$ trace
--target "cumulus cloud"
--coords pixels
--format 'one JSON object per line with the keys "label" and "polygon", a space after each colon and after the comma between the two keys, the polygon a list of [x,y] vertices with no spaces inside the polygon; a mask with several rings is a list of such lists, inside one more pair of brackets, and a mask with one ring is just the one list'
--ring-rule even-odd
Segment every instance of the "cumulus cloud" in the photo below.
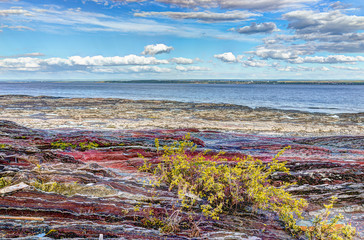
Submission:
{"label": "cumulus cloud", "polygon": [[149,65],[162,64],[166,64],[169,62],[166,60],[159,60],[154,57],[149,57],[139,56],[131,54],[131,55],[124,56],[104,57],[100,55],[98,56],[87,57],[73,56],[65,60],[66,61],[70,63],[72,65],[105,66],[128,65]]}
{"label": "cumulus cloud", "polygon": [[134,13],[134,16],[138,17],[161,16],[168,17],[174,19],[189,19],[198,20],[204,22],[230,22],[246,20],[248,18],[254,16],[260,16],[260,14],[257,14],[246,11],[229,11],[222,13],[217,13],[208,11],[202,12],[175,12],[167,11],[165,12],[142,12]]}
{"label": "cumulus cloud", "polygon": [[265,33],[263,34],[272,33],[273,31],[277,31],[277,29],[276,24],[272,22],[258,23],[253,22],[249,25],[251,26],[246,26],[238,28],[233,28],[229,30],[234,31],[235,31],[241,34],[250,34]]}
{"label": "cumulus cloud", "polygon": [[194,66],[186,66],[188,67],[178,65],[174,68],[177,68],[175,69],[182,72],[195,71],[209,71],[210,69],[206,67]]}
{"label": "cumulus cloud", "polygon": [[218,54],[214,55],[214,57],[224,62],[231,63],[237,62],[238,60],[238,58],[231,52],[225,52],[227,53]]}
{"label": "cumulus cloud", "polygon": [[144,51],[140,54],[146,55],[150,55],[155,56],[153,55],[164,53],[168,53],[174,49],[173,47],[165,45],[166,44],[156,44],[154,45],[148,45],[144,47]]}
{"label": "cumulus cloud", "polygon": [[33,71],[37,70],[42,71],[50,71],[73,70],[92,70],[93,67],[115,66],[132,65],[149,65],[166,64],[170,63],[166,60],[160,60],[153,57],[149,57],[133,55],[121,56],[107,57],[101,56],[91,56],[84,57],[76,56],[72,56],[68,58],[49,58],[45,59],[28,57],[10,58],[0,59],[0,69],[22,71]]}
{"label": "cumulus cloud", "polygon": [[180,57],[176,58],[173,58],[169,61],[177,64],[190,64],[194,63],[194,60],[192,59]]}
{"label": "cumulus cloud", "polygon": [[341,11],[337,10],[326,12],[315,12],[311,10],[301,10],[297,11],[293,11],[282,15],[283,19],[288,20],[289,22],[289,28],[293,29],[299,34],[322,33],[339,34],[353,32],[360,30],[364,30],[364,16],[356,16],[354,15],[350,16],[342,13]]}
{"label": "cumulus cloud", "polygon": [[304,51],[292,49],[278,49],[280,48],[275,49],[271,48],[260,47],[256,50],[252,52],[250,52],[261,58],[266,59],[276,59],[280,60],[295,59],[299,57],[299,55],[306,54],[306,52]]}
{"label": "cumulus cloud", "polygon": [[318,52],[341,53],[364,53],[364,16],[349,15],[345,12],[338,10],[330,10],[326,12],[320,12],[305,10],[301,10],[299,11],[292,11],[282,15],[282,18],[288,21],[289,27],[294,30],[294,35],[275,35],[268,38],[264,39],[264,48],[273,50],[285,48],[288,51],[300,51],[305,55],[311,55]]}

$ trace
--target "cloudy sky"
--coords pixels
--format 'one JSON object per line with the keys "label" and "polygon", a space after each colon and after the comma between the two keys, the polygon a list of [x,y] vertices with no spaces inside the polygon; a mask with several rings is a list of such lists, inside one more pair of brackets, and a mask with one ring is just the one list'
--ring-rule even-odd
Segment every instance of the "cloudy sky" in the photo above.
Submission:
{"label": "cloudy sky", "polygon": [[325,0],[79,0],[0,0],[0,80],[21,79],[177,79],[306,79],[310,80],[325,79],[364,79],[364,2],[356,0],[333,1]]}

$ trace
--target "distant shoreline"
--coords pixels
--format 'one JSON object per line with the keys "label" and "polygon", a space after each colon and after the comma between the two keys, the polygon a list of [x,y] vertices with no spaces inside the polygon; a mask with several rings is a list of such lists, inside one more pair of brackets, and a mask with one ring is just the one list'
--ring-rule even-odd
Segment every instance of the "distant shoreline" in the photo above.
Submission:
{"label": "distant shoreline", "polygon": [[316,84],[339,85],[364,85],[364,80],[360,81],[347,81],[341,80],[343,81],[324,80],[320,81],[298,80],[249,80],[251,81],[245,80],[141,80],[119,81],[115,81],[96,81],[102,83],[144,83],[167,84]]}
{"label": "distant shoreline", "polygon": [[162,84],[274,84],[293,84],[326,85],[364,85],[364,80],[243,80],[233,79],[229,80],[225,79],[217,80],[200,79],[180,80],[71,80],[53,80],[49,79],[39,80],[29,80],[0,80],[0,84],[3,83],[23,83],[40,82],[63,83],[87,82],[98,83],[126,83]]}

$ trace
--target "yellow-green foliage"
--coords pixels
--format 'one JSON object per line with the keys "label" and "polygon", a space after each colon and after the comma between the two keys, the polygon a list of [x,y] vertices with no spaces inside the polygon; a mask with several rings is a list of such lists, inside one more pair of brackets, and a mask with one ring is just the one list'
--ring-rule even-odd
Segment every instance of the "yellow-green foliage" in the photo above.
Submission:
{"label": "yellow-green foliage", "polygon": [[86,150],[95,149],[95,148],[99,147],[99,144],[98,144],[94,142],[82,142],[78,144],[79,146],[82,150]]}
{"label": "yellow-green foliage", "polygon": [[[284,184],[280,187],[275,187],[270,184],[269,177],[275,172],[279,171],[289,173],[284,163],[278,162],[277,158],[285,149],[280,152],[270,164],[265,164],[261,161],[252,157],[240,158],[235,158],[229,161],[221,156],[222,152],[209,159],[206,157],[206,153],[195,154],[196,145],[189,141],[189,136],[186,136],[184,140],[179,142],[175,142],[170,146],[163,146],[164,153],[161,157],[162,163],[158,164],[153,170],[154,174],[158,177],[158,182],[166,182],[171,190],[176,188],[184,208],[189,208],[196,203],[197,200],[203,199],[201,209],[205,215],[215,219],[219,219],[219,215],[224,211],[233,211],[239,207],[242,203],[246,204],[250,204],[256,209],[267,209],[279,212],[286,210],[285,208],[299,216],[302,208],[307,204],[303,199],[297,200],[284,190],[289,184]],[[145,170],[149,168],[149,165],[144,165],[142,169]],[[156,143],[157,149],[159,152],[159,145],[157,140]]]}
{"label": "yellow-green foliage", "polygon": [[5,148],[7,148],[12,147],[10,145],[6,144],[0,144],[0,149]]}
{"label": "yellow-green foliage", "polygon": [[157,229],[164,226],[164,222],[158,218],[156,217],[151,217],[147,218],[143,218],[141,221],[144,227],[149,228]]}
{"label": "yellow-green foliage", "polygon": [[51,143],[52,148],[66,150],[64,149],[70,148],[75,149],[78,147],[82,150],[88,150],[93,149],[99,147],[99,144],[94,142],[81,142],[77,144],[70,143],[68,142],[64,142],[60,140]]}
{"label": "yellow-green foliage", "polygon": [[69,196],[75,195],[77,192],[77,183],[65,183],[51,182],[43,183],[45,182],[36,181],[34,182],[32,182],[31,185],[35,187],[35,188],[45,192],[53,192],[55,193],[64,195]]}
{"label": "yellow-green foliage", "polygon": [[[140,221],[144,227],[149,228],[157,229],[164,226],[165,225],[164,221],[158,218],[154,215],[154,208],[153,210],[151,202],[148,208],[141,209],[140,203],[135,206],[134,207],[134,211],[135,213],[138,212],[138,215],[142,216],[141,220]],[[136,220],[136,218],[134,215],[134,219]]]}
{"label": "yellow-green foliage", "polygon": [[312,227],[306,228],[306,236],[311,240],[335,240],[352,239],[356,233],[356,229],[349,224],[338,224],[339,221],[343,219],[343,215],[339,214],[330,219],[331,210],[337,198],[333,196],[329,205],[324,205],[325,211],[314,218]]}
{"label": "yellow-green foliage", "polygon": [[70,143],[64,142],[60,140],[59,140],[55,142],[52,142],[51,144],[52,148],[65,150],[65,149],[70,147],[70,148],[74,149],[78,146],[77,145]]}
{"label": "yellow-green foliage", "polygon": [[[184,209],[189,209],[193,206],[199,205],[204,215],[213,219],[219,219],[219,215],[224,212],[233,212],[244,206],[252,206],[254,210],[267,210],[276,212],[284,224],[286,229],[294,236],[303,235],[302,228],[296,224],[297,219],[302,219],[302,213],[307,204],[306,200],[299,198],[294,198],[286,189],[292,183],[280,183],[280,186],[273,186],[270,178],[274,173],[279,172],[290,174],[289,169],[285,167],[286,162],[279,162],[278,158],[286,150],[290,148],[289,146],[280,151],[272,160],[270,163],[266,164],[261,161],[250,156],[243,158],[236,157],[228,161],[227,159],[222,157],[222,152],[209,158],[207,157],[206,152],[202,153],[195,153],[196,147],[193,142],[189,141],[190,137],[188,134],[183,141],[175,142],[170,146],[163,146],[163,155],[160,156],[161,163],[152,168],[151,164],[146,161],[140,170],[153,173],[157,177],[156,184],[157,186],[163,182],[167,184],[170,190],[176,189]],[[326,229],[314,227],[311,239],[329,239],[327,238],[316,238],[316,232],[322,231]],[[345,233],[349,236],[353,231],[350,225],[343,228],[341,236]],[[160,148],[158,138],[155,143],[159,154]],[[334,219],[334,226],[338,220],[336,218],[341,219],[341,215]],[[322,220],[318,219],[316,224],[316,225]]]}
{"label": "yellow-green foliage", "polygon": [[0,189],[5,187],[11,184],[13,182],[9,179],[4,177],[1,177],[0,180]]}

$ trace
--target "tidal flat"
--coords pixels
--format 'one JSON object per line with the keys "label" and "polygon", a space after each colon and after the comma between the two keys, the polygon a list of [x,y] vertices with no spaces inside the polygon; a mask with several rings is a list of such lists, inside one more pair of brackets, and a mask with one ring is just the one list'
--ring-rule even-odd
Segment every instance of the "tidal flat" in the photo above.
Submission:
{"label": "tidal flat", "polygon": [[[269,162],[283,147],[292,146],[278,159],[286,162],[291,174],[275,174],[272,178],[273,184],[284,182],[297,182],[286,190],[294,196],[306,199],[309,204],[304,213],[305,221],[298,221],[299,226],[309,227],[314,216],[322,212],[332,195],[338,198],[332,212],[344,214],[343,223],[350,223],[357,228],[357,240],[364,235],[364,143],[363,114],[322,114],[258,108],[254,109],[242,106],[224,104],[188,103],[165,101],[137,101],[118,99],[33,97],[27,96],[0,96],[0,177],[3,181],[0,191],[0,239],[22,238],[27,239],[39,238],[50,239],[59,238],[98,239],[101,233],[105,238],[138,239],[294,239],[285,229],[278,217],[270,211],[253,211],[248,205],[233,213],[223,213],[218,221],[208,218],[197,208],[192,212],[180,210],[178,196],[175,190],[170,191],[166,185],[153,186],[153,175],[138,170],[146,161],[156,165],[160,155],[155,146],[155,138],[163,146],[182,139],[188,132],[200,152],[210,150],[211,157],[222,150],[226,158],[250,156]],[[173,223],[173,231],[167,232],[161,230],[163,222]]]}

